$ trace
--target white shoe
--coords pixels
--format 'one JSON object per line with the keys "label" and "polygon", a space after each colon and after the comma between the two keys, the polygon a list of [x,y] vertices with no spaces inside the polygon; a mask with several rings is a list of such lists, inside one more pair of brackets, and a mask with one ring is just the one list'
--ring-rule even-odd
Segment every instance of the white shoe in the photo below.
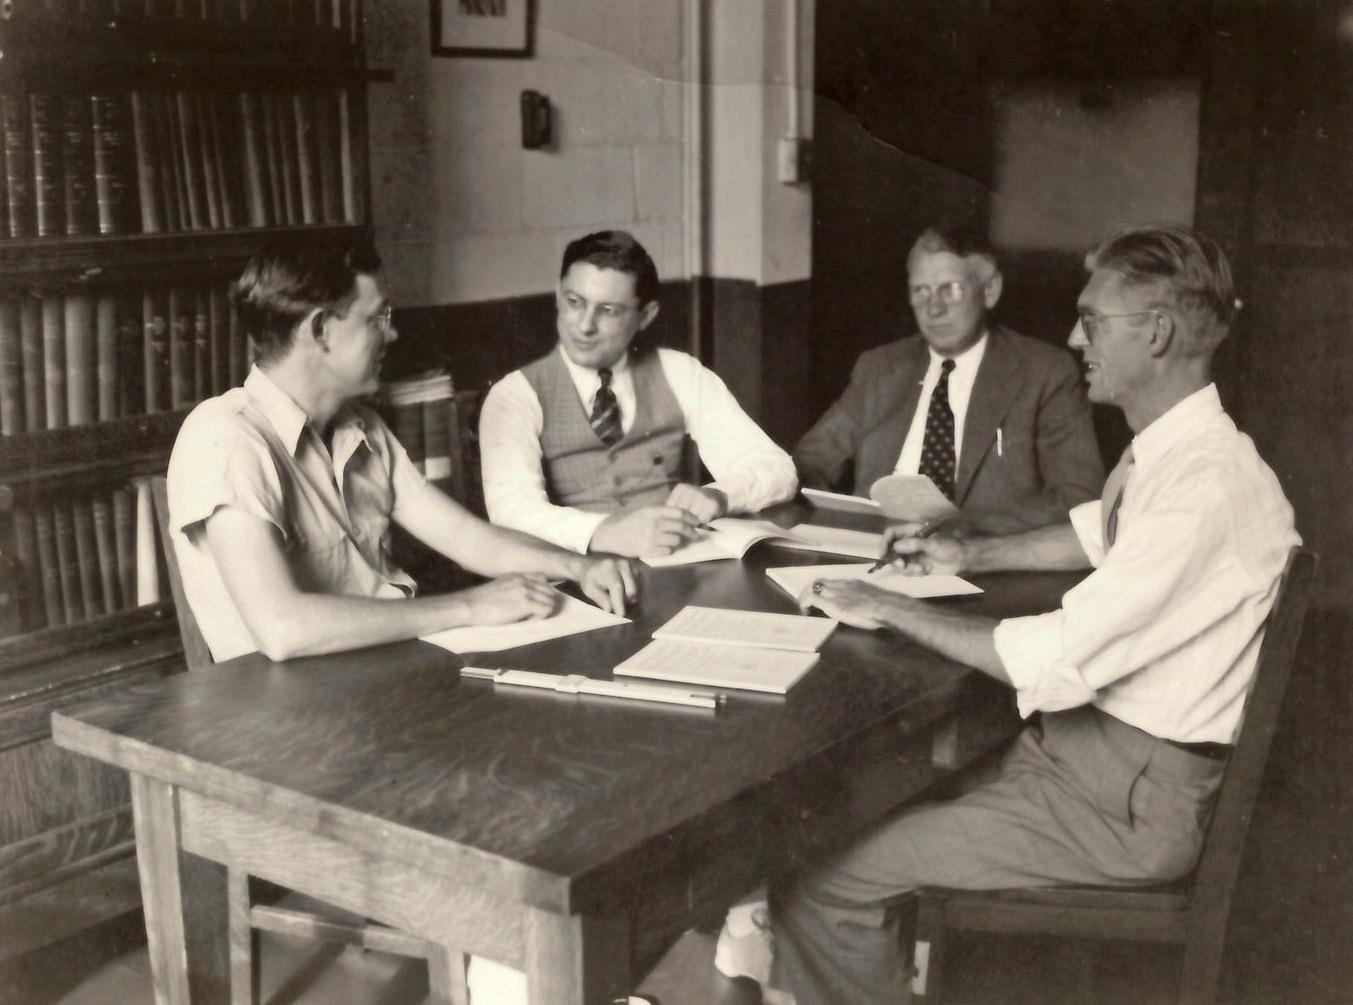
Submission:
{"label": "white shoe", "polygon": [[769,986],[774,947],[768,905],[765,900],[755,900],[736,905],[728,911],[717,941],[714,963],[717,970],[727,978],[747,978],[755,981],[761,989],[763,1005],[795,1005],[794,996],[788,992]]}

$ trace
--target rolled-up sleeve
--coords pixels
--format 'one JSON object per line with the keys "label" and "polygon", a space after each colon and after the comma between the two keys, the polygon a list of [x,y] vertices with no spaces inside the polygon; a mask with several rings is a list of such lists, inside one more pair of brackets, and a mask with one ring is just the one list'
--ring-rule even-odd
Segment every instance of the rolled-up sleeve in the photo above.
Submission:
{"label": "rolled-up sleeve", "polygon": [[170,515],[174,529],[192,538],[197,528],[221,507],[235,508],[272,524],[287,538],[290,534],[282,488],[266,444],[231,416],[214,414],[210,409],[194,411],[185,422],[178,440],[185,446],[173,452],[167,484]]}
{"label": "rolled-up sleeve", "polygon": [[664,374],[683,414],[687,430],[698,446],[701,459],[713,477],[710,486],[727,496],[730,512],[752,512],[791,498],[797,490],[798,482],[793,461],[743,410],[721,379],[688,354],[663,349],[659,351]]}

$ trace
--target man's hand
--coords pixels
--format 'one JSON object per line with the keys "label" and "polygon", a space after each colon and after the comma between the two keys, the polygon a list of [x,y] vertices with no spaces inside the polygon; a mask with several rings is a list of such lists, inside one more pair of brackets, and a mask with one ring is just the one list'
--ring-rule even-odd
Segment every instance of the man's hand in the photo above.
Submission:
{"label": "man's hand", "polygon": [[882,538],[882,555],[900,565],[903,572],[913,575],[942,574],[957,574],[964,569],[965,561],[964,545],[961,539],[945,536],[919,536],[913,525],[899,525],[887,528]]}
{"label": "man's hand", "polygon": [[826,579],[815,581],[798,598],[799,607],[805,611],[815,607],[830,617],[852,626],[868,630],[896,625],[897,615],[911,605],[919,602],[860,580],[839,580]]}
{"label": "man's hand", "polygon": [[623,615],[627,606],[637,598],[638,590],[637,578],[630,561],[622,559],[583,559],[584,567],[576,579],[584,594],[604,609],[618,615]]}
{"label": "man's hand", "polygon": [[522,620],[548,617],[554,610],[558,596],[544,577],[535,575],[513,574],[497,578],[479,586],[459,591],[455,596],[466,605],[468,624],[479,625],[503,624]]}
{"label": "man's hand", "polygon": [[700,521],[686,510],[673,506],[645,506],[628,512],[613,514],[597,526],[589,545],[589,551],[632,557],[666,555],[698,535]]}
{"label": "man's hand", "polygon": [[699,487],[684,483],[677,483],[670,492],[665,504],[670,507],[676,507],[689,513],[701,524],[706,524],[728,513],[728,498],[719,490],[707,487]]}

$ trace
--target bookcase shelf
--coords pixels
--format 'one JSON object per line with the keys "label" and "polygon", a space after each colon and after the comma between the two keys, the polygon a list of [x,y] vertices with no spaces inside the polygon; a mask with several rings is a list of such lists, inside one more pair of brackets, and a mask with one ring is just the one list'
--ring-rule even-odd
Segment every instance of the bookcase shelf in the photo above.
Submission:
{"label": "bookcase shelf", "polygon": [[117,419],[101,423],[0,437],[0,513],[12,505],[15,490],[39,486],[47,493],[60,492],[118,477],[130,478],[162,473],[173,440],[189,409]]}

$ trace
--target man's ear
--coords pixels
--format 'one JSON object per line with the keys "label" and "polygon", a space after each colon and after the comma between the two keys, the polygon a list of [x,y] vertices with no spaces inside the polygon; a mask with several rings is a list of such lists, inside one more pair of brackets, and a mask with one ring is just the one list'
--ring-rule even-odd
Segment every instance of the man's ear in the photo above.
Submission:
{"label": "man's ear", "polygon": [[323,344],[325,337],[324,323],[327,315],[323,309],[315,309],[302,323],[302,327],[308,328],[312,338],[317,342]]}
{"label": "man's ear", "polygon": [[997,270],[984,286],[984,301],[987,311],[993,310],[999,300],[1003,290],[1003,275]]}
{"label": "man's ear", "polygon": [[1152,356],[1157,357],[1164,355],[1168,350],[1174,338],[1178,334],[1177,325],[1177,320],[1172,313],[1159,310],[1155,312],[1151,335],[1148,341],[1148,347]]}
{"label": "man's ear", "polygon": [[641,308],[638,330],[642,331],[649,326],[658,314],[660,306],[657,300],[651,300]]}

